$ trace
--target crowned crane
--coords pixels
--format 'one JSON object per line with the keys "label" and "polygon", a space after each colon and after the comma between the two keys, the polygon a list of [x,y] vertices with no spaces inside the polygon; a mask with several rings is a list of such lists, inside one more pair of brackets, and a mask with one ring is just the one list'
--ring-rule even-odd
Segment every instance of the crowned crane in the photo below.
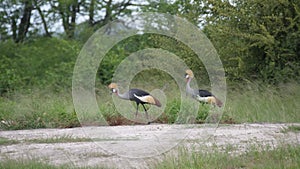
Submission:
{"label": "crowned crane", "polygon": [[136,111],[135,117],[138,113],[138,108],[140,103],[143,107],[145,111],[146,117],[148,120],[148,113],[144,105],[144,104],[148,104],[155,105],[159,107],[161,107],[161,104],[158,99],[157,99],[151,95],[147,92],[140,89],[131,89],[123,94],[119,93],[119,91],[118,87],[116,83],[111,83],[108,87],[114,94],[115,92],[117,96],[122,99],[133,101],[135,101],[137,106]]}
{"label": "crowned crane", "polygon": [[186,85],[186,92],[192,96],[195,99],[201,102],[208,103],[214,105],[218,105],[216,106],[221,107],[223,103],[215,96],[210,92],[206,90],[201,90],[193,89],[190,87],[190,83],[192,79],[194,76],[193,72],[190,70],[186,70],[186,72],[185,76],[187,84]]}

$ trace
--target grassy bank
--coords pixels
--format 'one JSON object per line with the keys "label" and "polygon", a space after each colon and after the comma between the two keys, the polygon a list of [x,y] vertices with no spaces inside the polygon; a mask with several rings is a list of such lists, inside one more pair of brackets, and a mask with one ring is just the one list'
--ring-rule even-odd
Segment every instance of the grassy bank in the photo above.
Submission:
{"label": "grassy bank", "polygon": [[[217,151],[209,153],[202,153],[190,152],[185,149],[181,149],[178,155],[174,156],[169,156],[165,158],[162,162],[154,163],[148,165],[158,169],[171,169],[180,168],[184,169],[197,168],[199,169],[204,168],[266,168],[274,169],[289,168],[300,168],[300,147],[288,146],[284,146],[271,150],[260,150],[253,148],[248,152],[244,154],[240,155],[230,155],[226,152],[219,152]],[[36,160],[7,160],[1,161],[0,166],[1,169],[7,169],[5,168],[16,169],[22,168],[49,169],[58,169],[71,168],[78,169],[74,166],[55,166],[43,163]],[[86,167],[78,168],[79,169],[106,168],[101,166],[94,167]]]}
{"label": "grassy bank", "polygon": [[[196,101],[189,99],[184,100],[181,102],[179,98],[169,97],[174,91],[165,91],[167,96],[167,102],[164,112],[154,121],[160,123],[182,123],[191,122],[195,123],[216,122],[221,119],[221,123],[268,122],[272,123],[285,122],[300,122],[300,113],[297,111],[300,110],[300,87],[297,83],[293,83],[276,86],[266,86],[256,83],[240,86],[229,86],[227,99],[223,114],[216,109],[211,110],[209,105],[199,105],[199,111],[188,118],[191,112],[193,113]],[[24,92],[15,92],[0,98],[0,129],[20,129],[43,128],[59,128],[76,127],[82,125],[103,125],[103,119],[110,125],[114,125],[137,124],[127,119],[120,114],[115,107],[107,88],[103,87],[98,92],[99,104],[99,114],[87,114],[78,121],[77,115],[74,109],[71,95],[71,91],[66,90],[57,92],[45,89],[35,90]],[[142,109],[140,106],[140,116],[145,117]],[[128,116],[132,117],[134,112],[128,111]],[[182,112],[179,112],[181,104],[182,104]]]}
{"label": "grassy bank", "polygon": [[29,169],[71,169],[69,168],[78,169],[104,169],[107,167],[96,166],[98,167],[75,167],[71,165],[67,165],[57,166],[48,164],[41,162],[38,161],[40,160],[36,160],[32,159],[34,160],[7,160],[0,163],[0,169],[26,169],[24,168]]}
{"label": "grassy bank", "polygon": [[76,114],[73,108],[71,97],[70,93],[66,92],[48,92],[51,91],[46,89],[44,90],[37,90],[22,92],[16,92],[5,97],[0,97],[0,128],[5,129],[21,129],[44,128],[59,128],[74,127],[79,126]]}
{"label": "grassy bank", "polygon": [[183,169],[196,168],[254,168],[268,168],[272,169],[279,168],[277,169],[286,168],[300,168],[300,146],[295,147],[291,146],[285,146],[272,150],[264,150],[260,151],[254,148],[250,151],[245,154],[240,155],[236,156],[232,156],[225,152],[221,153],[220,152],[206,153],[191,153],[185,150],[179,152],[179,156],[174,156],[168,157],[162,162],[156,165],[154,168],[163,169],[172,169],[179,168]]}
{"label": "grassy bank", "polygon": [[268,122],[272,123],[291,122],[300,122],[300,112],[299,114],[300,106],[300,85],[297,83],[291,83],[283,84],[276,86],[269,86],[258,83],[252,83],[250,84],[231,89],[229,87],[225,111],[224,114],[224,118],[231,117],[235,122],[240,123],[247,122],[251,123],[256,122]]}

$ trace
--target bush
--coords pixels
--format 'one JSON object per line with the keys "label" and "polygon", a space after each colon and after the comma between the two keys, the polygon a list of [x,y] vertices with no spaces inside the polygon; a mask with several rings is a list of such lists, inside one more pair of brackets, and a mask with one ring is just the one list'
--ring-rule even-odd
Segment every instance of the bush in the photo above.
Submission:
{"label": "bush", "polygon": [[62,87],[63,88],[70,87],[72,83],[72,73],[75,62],[80,49],[80,44],[74,41],[69,41],[53,38],[41,38],[22,44],[16,44],[10,41],[5,42],[1,42],[0,47],[0,67],[0,94],[3,94],[8,91],[12,90],[36,87],[42,88],[46,86]]}
{"label": "bush", "polygon": [[22,129],[45,128],[58,128],[75,127],[80,126],[75,112],[73,107],[71,98],[67,92],[63,92],[59,94],[54,94],[46,90],[36,90],[29,93],[15,93],[10,95],[10,98],[1,98],[0,105],[1,109],[0,110],[0,129]]}

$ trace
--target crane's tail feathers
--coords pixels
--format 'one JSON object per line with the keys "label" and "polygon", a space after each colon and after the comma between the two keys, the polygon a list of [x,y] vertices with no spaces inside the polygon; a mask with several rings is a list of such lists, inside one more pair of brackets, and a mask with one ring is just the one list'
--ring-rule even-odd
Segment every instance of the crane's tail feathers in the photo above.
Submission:
{"label": "crane's tail feathers", "polygon": [[138,98],[142,101],[147,103],[150,104],[155,105],[159,107],[161,107],[161,102],[160,104],[159,100],[154,97],[150,95],[146,95],[148,96],[139,97],[135,96]]}
{"label": "crane's tail feathers", "polygon": [[216,103],[215,103],[218,107],[222,107],[223,103],[217,98],[215,96]]}
{"label": "crane's tail feathers", "polygon": [[159,100],[153,97],[154,101],[155,101],[155,105],[159,107],[161,107],[161,104]]}

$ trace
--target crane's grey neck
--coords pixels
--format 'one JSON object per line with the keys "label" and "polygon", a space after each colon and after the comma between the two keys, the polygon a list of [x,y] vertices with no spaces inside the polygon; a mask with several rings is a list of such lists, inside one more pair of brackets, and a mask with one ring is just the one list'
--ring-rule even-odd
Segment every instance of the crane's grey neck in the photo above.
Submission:
{"label": "crane's grey neck", "polygon": [[119,97],[122,99],[124,99],[128,100],[129,98],[129,92],[124,92],[122,95],[119,91],[119,89],[115,89],[117,90],[116,93],[118,96]]}
{"label": "crane's grey neck", "polygon": [[186,87],[186,91],[188,94],[192,94],[193,95],[194,94],[194,90],[190,87],[190,83],[192,79],[193,78],[188,78],[187,84]]}

